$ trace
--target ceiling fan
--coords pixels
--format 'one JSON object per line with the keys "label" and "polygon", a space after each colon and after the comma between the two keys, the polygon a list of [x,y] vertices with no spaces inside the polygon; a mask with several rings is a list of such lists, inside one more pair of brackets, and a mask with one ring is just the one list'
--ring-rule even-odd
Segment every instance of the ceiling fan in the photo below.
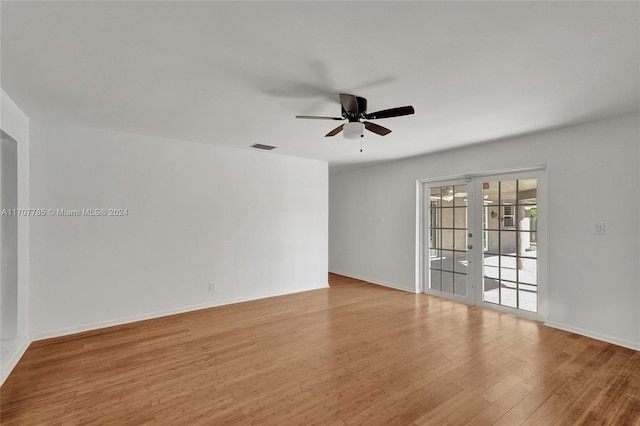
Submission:
{"label": "ceiling fan", "polygon": [[379,135],[384,136],[392,132],[390,129],[384,127],[366,120],[388,118],[414,114],[415,110],[412,106],[407,106],[392,108],[371,113],[367,113],[367,99],[349,94],[340,94],[341,112],[342,117],[311,116],[301,115],[297,115],[296,118],[303,119],[336,120],[340,121],[345,120],[349,121],[328,132],[324,137],[332,137],[343,131],[344,137],[348,139],[356,139],[364,137],[364,128]]}

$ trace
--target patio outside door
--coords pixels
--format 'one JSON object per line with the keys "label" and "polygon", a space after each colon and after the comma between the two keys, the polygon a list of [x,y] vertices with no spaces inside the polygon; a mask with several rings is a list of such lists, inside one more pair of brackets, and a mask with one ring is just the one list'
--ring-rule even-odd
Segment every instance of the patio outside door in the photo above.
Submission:
{"label": "patio outside door", "polygon": [[540,232],[541,216],[539,183],[543,174],[539,170],[524,173],[474,177],[461,180],[423,183],[422,204],[422,251],[424,260],[421,271],[423,292],[463,302],[514,313],[528,318],[539,319],[541,310],[540,295]]}

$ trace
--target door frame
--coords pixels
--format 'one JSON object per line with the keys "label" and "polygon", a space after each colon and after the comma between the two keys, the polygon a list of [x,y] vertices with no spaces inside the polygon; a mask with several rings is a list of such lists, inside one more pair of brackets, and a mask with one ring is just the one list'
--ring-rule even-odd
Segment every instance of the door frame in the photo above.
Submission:
{"label": "door frame", "polygon": [[[461,175],[420,179],[416,180],[416,274],[415,287],[416,293],[424,293],[503,312],[534,320],[544,321],[547,313],[547,216],[546,165],[524,168],[499,170]],[[526,177],[534,177],[538,179],[537,189],[538,193],[537,208],[539,212],[537,227],[538,249],[537,253],[538,265],[537,277],[538,285],[538,312],[531,312],[482,301],[482,272],[479,268],[483,261],[482,238],[482,215],[483,203],[475,202],[476,194],[482,193],[482,180],[493,178],[497,180],[522,179]],[[470,293],[469,297],[462,297],[430,291],[427,285],[429,266],[428,260],[425,256],[429,249],[428,244],[428,226],[425,221],[429,214],[429,207],[427,203],[427,191],[429,186],[444,185],[452,181],[463,181],[467,184],[469,196],[475,200],[468,208],[468,227],[473,230],[473,237],[470,243],[479,249],[470,252],[468,259],[469,265],[473,265],[469,270],[467,287]]]}

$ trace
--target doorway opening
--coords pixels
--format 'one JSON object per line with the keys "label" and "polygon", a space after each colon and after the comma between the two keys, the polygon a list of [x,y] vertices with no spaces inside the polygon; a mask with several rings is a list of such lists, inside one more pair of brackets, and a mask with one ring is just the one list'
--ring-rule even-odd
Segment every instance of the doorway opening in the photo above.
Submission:
{"label": "doorway opening", "polygon": [[420,218],[418,227],[420,262],[418,273],[418,284],[425,293],[508,312],[532,319],[543,319],[546,293],[544,285],[544,256],[545,252],[543,227],[545,223],[544,169],[440,180],[420,180]]}

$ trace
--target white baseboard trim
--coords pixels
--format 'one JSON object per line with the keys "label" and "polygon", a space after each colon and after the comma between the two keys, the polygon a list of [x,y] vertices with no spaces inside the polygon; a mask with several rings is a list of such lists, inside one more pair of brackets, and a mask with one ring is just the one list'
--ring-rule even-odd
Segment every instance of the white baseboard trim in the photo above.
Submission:
{"label": "white baseboard trim", "polygon": [[545,325],[551,327],[581,335],[591,338],[609,343],[628,348],[633,350],[640,351],[640,343],[629,340],[595,332],[564,324],[548,321],[550,322],[545,322]]}
{"label": "white baseboard trim", "polygon": [[378,285],[391,288],[416,294],[415,288],[409,288],[400,286],[396,284],[386,282],[359,275],[335,270],[329,272],[336,274],[344,276],[351,278],[357,279]]}
{"label": "white baseboard trim", "polygon": [[17,346],[9,356],[5,364],[5,359],[2,360],[2,364],[0,382],[0,386],[3,384],[13,370],[28,348],[32,341],[28,338],[24,338]]}
{"label": "white baseboard trim", "polygon": [[327,288],[330,286],[328,284],[286,292],[277,292],[267,293],[257,296],[238,297],[214,301],[206,303],[186,306],[121,318],[105,321],[97,322],[79,326],[41,332],[32,334],[33,341],[41,340],[58,337],[120,325],[146,320],[173,315],[226,305],[286,295]]}

